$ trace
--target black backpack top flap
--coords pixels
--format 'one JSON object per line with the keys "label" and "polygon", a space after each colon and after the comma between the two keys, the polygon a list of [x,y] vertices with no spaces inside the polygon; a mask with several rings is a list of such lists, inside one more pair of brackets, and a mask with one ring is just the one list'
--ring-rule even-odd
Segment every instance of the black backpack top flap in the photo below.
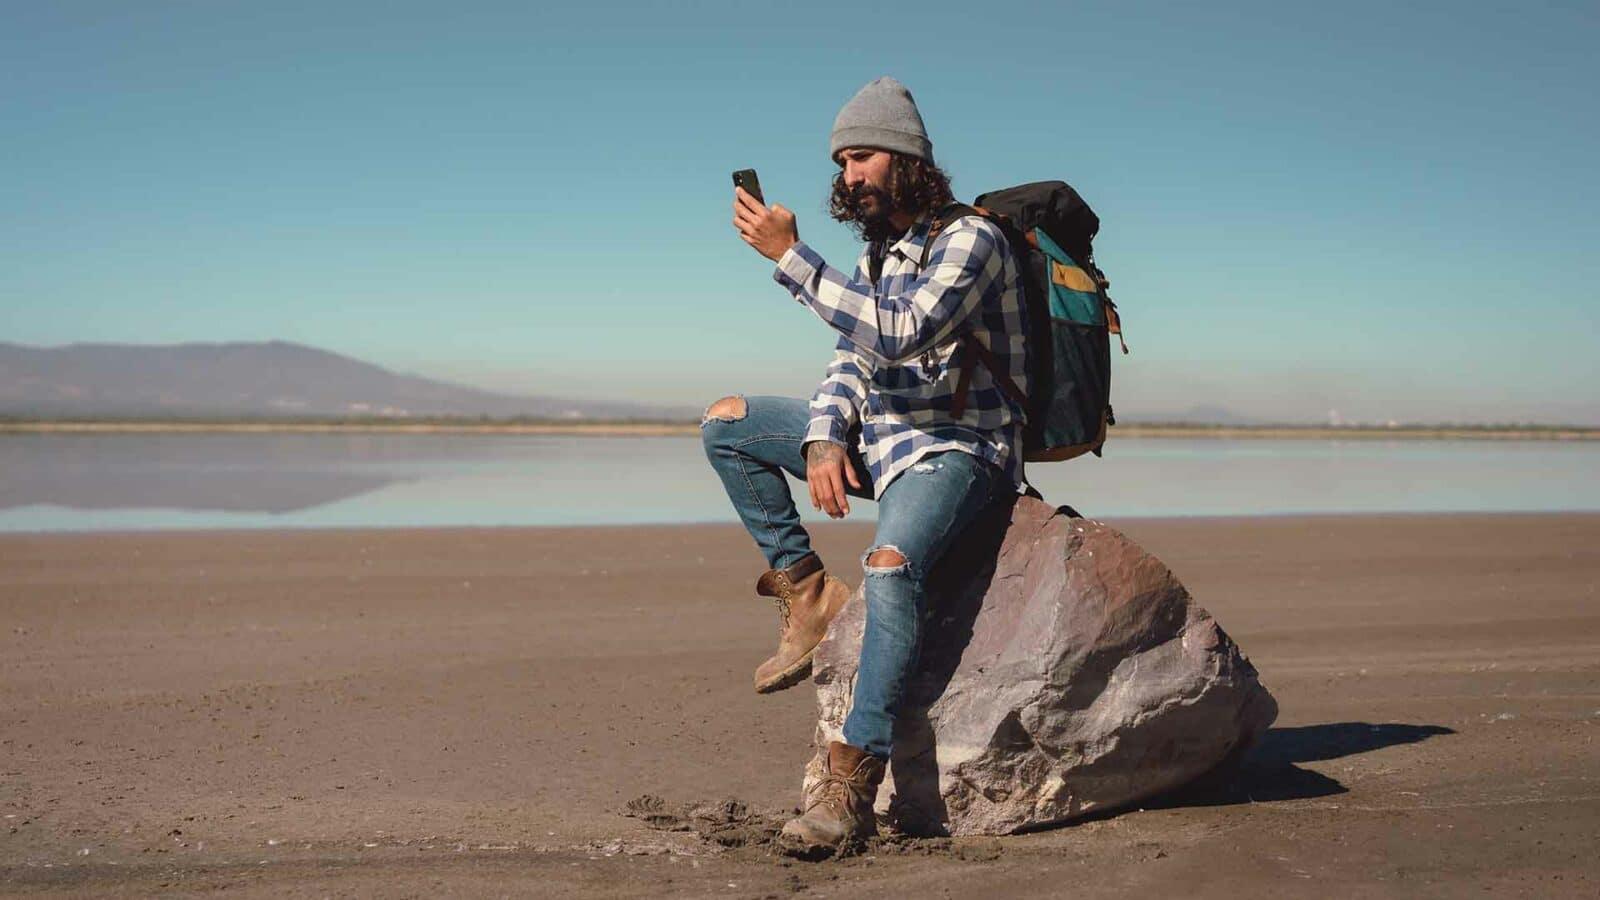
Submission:
{"label": "black backpack top flap", "polygon": [[976,198],[975,205],[1005,216],[1021,231],[1026,232],[1035,228],[1042,229],[1080,265],[1087,264],[1092,254],[1092,242],[1099,229],[1099,218],[1078,193],[1067,183],[1060,181],[1047,181],[1026,184],[989,192]]}

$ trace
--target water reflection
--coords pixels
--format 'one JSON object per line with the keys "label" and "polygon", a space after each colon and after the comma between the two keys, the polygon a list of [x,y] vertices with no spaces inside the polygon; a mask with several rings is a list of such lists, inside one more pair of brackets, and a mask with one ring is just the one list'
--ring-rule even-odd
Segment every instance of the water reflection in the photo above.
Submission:
{"label": "water reflection", "polygon": [[416,444],[391,444],[365,436],[291,435],[19,435],[0,438],[0,510],[36,505],[50,505],[80,510],[164,509],[282,514],[334,503],[377,490],[405,478],[371,463],[415,457]]}
{"label": "water reflection", "polygon": [[[695,437],[566,437],[511,435],[182,434],[178,435],[0,435],[0,531],[242,527],[468,526],[732,521],[731,509]],[[1600,442],[1123,439],[1108,447],[1106,458],[1030,467],[1029,477],[1051,503],[1068,503],[1094,517],[1320,513],[1600,510]],[[852,519],[873,519],[874,504],[853,504]],[[803,504],[802,515],[813,522],[822,518]]]}

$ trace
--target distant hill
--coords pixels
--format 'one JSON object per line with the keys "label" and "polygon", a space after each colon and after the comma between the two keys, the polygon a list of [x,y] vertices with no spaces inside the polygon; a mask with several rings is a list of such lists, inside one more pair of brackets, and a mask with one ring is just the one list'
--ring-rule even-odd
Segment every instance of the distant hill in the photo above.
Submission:
{"label": "distant hill", "polygon": [[636,404],[579,401],[545,396],[506,395],[395,372],[360,360],[292,342],[156,345],[76,344],[59,347],[34,347],[0,342],[0,415],[15,417],[242,417],[246,418],[467,416],[597,419],[690,419],[698,411]]}

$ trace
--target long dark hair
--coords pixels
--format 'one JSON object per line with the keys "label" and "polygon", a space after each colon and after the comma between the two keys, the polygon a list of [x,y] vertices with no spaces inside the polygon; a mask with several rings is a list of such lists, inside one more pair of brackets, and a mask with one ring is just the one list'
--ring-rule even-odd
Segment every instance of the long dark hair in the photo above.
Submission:
{"label": "long dark hair", "polygon": [[941,208],[954,202],[949,176],[933,162],[897,153],[891,153],[887,193],[890,209],[883,210],[883,215],[869,219],[861,210],[858,194],[845,185],[843,169],[834,177],[829,204],[829,214],[836,220],[850,225],[862,239],[879,240],[888,237],[887,213],[906,212],[914,218]]}

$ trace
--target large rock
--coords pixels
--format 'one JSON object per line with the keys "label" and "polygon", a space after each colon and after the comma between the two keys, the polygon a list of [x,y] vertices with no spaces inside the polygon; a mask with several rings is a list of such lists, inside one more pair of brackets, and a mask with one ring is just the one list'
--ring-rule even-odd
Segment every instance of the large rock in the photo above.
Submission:
{"label": "large rock", "polygon": [[[879,811],[894,826],[910,834],[999,834],[1065,822],[1087,814],[1128,805],[1183,784],[1219,766],[1255,741],[1276,717],[1277,705],[1239,649],[1162,563],[1116,530],[1026,497],[972,526],[932,575],[923,651],[897,725],[889,776],[879,794]],[[838,739],[850,702],[866,616],[860,590],[834,623],[814,659],[819,705],[818,748]],[[805,787],[810,788],[821,772],[821,752],[807,768]]]}

